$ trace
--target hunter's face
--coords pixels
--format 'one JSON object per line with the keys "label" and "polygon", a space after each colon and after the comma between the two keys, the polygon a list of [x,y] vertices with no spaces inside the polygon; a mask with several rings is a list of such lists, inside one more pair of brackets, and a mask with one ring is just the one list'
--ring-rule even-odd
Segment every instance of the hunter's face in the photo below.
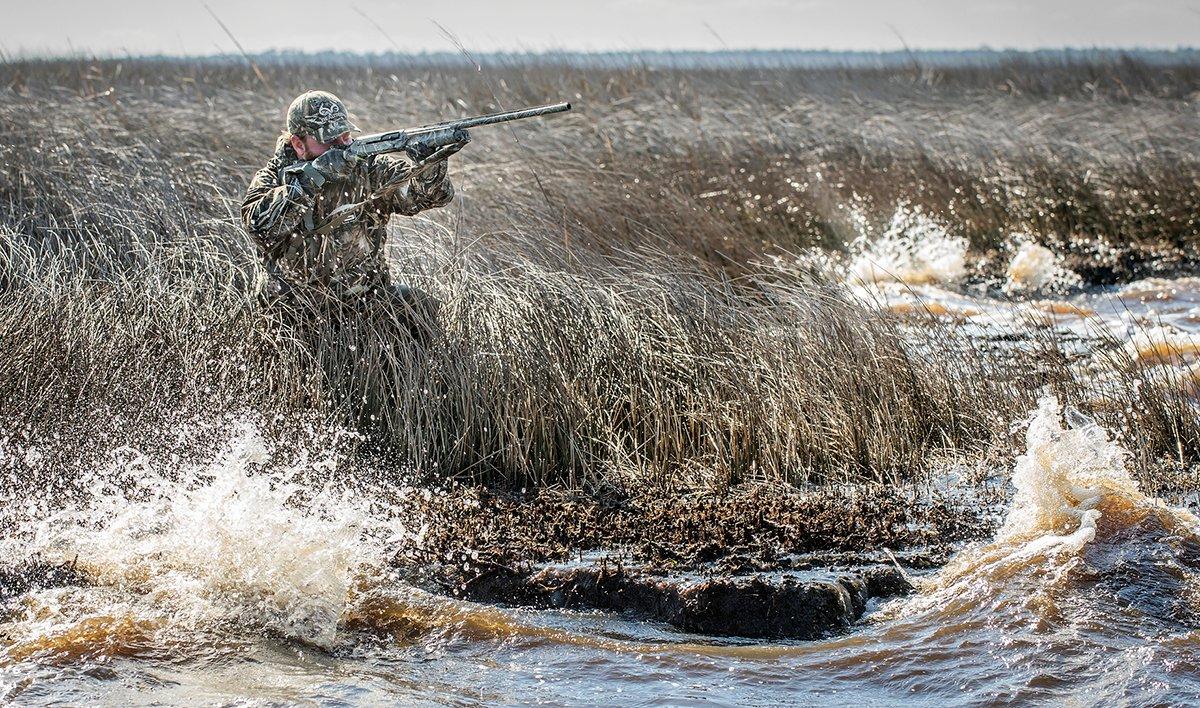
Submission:
{"label": "hunter's face", "polygon": [[300,158],[306,160],[312,160],[335,147],[345,147],[351,144],[353,140],[350,132],[345,132],[329,143],[321,143],[315,136],[307,135],[302,138],[292,136],[292,145]]}

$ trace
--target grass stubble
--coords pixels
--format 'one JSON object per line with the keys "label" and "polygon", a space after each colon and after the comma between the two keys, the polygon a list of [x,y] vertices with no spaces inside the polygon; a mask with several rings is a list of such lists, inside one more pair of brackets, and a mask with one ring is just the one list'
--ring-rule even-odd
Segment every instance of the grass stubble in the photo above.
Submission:
{"label": "grass stubble", "polygon": [[[213,60],[24,60],[0,65],[0,406],[6,437],[49,452],[5,461],[11,490],[42,483],[69,495],[71,471],[122,446],[179,455],[178,421],[253,411],[270,434],[305,444],[315,427],[349,425],[363,434],[339,475],[382,475],[448,486],[447,501],[425,505],[441,547],[497,547],[549,557],[613,543],[639,547],[646,558],[711,557],[710,547],[800,550],[898,547],[985,533],[930,480],[956,466],[984,499],[1020,441],[1013,428],[1046,388],[1112,426],[1135,456],[1137,476],[1153,489],[1192,492],[1200,430],[1193,401],[1180,388],[1151,380],[1132,359],[1117,367],[1133,405],[1097,405],[1090,386],[1049,333],[1023,347],[984,349],[947,322],[903,320],[853,302],[819,269],[795,265],[818,253],[836,260],[853,240],[882,230],[898,203],[919,208],[970,240],[975,278],[995,278],[1012,232],[1033,233],[1093,285],[1190,267],[1200,194],[1193,96],[1200,84],[1196,66],[1150,67],[1131,59],[1090,64],[1012,62],[960,69],[655,69],[640,65],[572,67],[549,59],[466,69],[364,57],[335,68],[307,58],[281,58],[256,69]],[[419,287],[439,302],[427,346],[414,344],[387,303],[370,302],[338,316],[289,326],[255,300],[264,274],[235,214],[250,173],[268,157],[286,99],[314,86],[337,92],[367,131],[561,99],[576,102],[574,113],[480,133],[452,167],[460,197],[450,208],[395,222],[389,251],[394,279]]]}

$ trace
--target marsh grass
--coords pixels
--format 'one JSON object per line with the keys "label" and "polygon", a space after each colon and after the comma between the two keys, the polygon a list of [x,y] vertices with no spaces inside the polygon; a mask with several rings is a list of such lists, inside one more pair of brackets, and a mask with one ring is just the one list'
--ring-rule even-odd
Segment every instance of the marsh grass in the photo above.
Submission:
{"label": "marsh grass", "polygon": [[[1169,76],[1140,66],[1060,67],[1036,81],[1014,65],[922,76],[875,71],[577,69],[552,63],[490,67],[485,72],[372,62],[329,68],[301,58],[262,66],[269,93],[246,67],[218,61],[21,61],[0,65],[0,231],[0,416],[82,437],[98,425],[115,426],[135,444],[165,411],[213,412],[247,409],[350,421],[368,434],[370,448],[424,474],[465,478],[517,488],[558,484],[590,488],[726,488],[751,479],[801,484],[919,481],[937,459],[1008,446],[1012,425],[1049,380],[1067,391],[1087,386],[1061,369],[1051,375],[1021,351],[985,352],[945,325],[911,326],[853,303],[817,277],[771,264],[809,248],[843,250],[856,234],[852,209],[884,224],[900,200],[919,206],[970,238],[977,255],[1002,247],[1012,229],[1033,233],[1072,255],[1068,264],[1098,281],[1188,262],[1198,208],[1196,141],[1186,97],[1198,80],[1191,66]],[[249,174],[266,160],[287,99],[316,85],[338,92],[367,131],[565,98],[577,102],[574,114],[480,134],[453,169],[461,198],[449,209],[393,223],[392,276],[427,292],[439,308],[422,326],[430,340],[414,341],[405,314],[378,300],[299,320],[263,308],[255,295],[264,275],[235,215]],[[1194,460],[1193,414],[1156,398],[1129,426],[1151,458],[1173,450]]]}

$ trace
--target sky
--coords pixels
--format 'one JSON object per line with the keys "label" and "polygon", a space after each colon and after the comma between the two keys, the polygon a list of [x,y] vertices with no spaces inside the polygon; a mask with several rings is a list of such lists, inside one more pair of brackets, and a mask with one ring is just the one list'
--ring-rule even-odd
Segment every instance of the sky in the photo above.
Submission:
{"label": "sky", "polygon": [[236,52],[236,46],[214,18],[219,18],[249,53],[277,49],[422,52],[455,50],[453,42],[439,25],[472,50],[796,49],[891,50],[908,47],[926,49],[1089,47],[1175,48],[1200,44],[1200,0],[604,0],[463,0],[431,2],[404,0],[199,0],[180,3],[167,0],[0,0],[4,20],[0,27],[0,50],[9,56],[36,54],[207,54]]}

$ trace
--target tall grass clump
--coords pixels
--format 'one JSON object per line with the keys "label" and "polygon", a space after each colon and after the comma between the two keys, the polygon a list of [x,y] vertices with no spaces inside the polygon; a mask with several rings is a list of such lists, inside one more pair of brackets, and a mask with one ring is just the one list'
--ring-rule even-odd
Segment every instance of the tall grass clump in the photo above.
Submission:
{"label": "tall grass clump", "polygon": [[[1008,439],[1011,424],[1049,379],[1024,352],[983,352],[948,327],[914,327],[848,301],[833,284],[771,265],[773,257],[815,248],[841,252],[865,224],[884,222],[902,199],[953,225],[984,255],[1017,229],[1060,239],[1076,267],[1101,279],[1181,261],[1196,232],[1183,217],[1198,199],[1194,139],[1178,102],[1148,78],[1137,96],[1109,100],[1067,91],[1050,103],[1036,91],[993,90],[994,73],[917,82],[900,73],[577,68],[551,63],[491,65],[485,73],[369,60],[333,68],[300,58],[262,65],[268,92],[247,68],[221,61],[23,61],[0,66],[0,275],[0,414],[27,427],[84,435],[100,416],[132,441],[150,434],[165,413],[259,410],[282,418],[312,416],[353,423],[368,436],[370,447],[422,473],[522,487],[557,484],[598,488],[726,486],[757,478],[805,484],[918,480],[940,456],[971,453]],[[439,304],[418,342],[391,304],[371,300],[299,320],[263,307],[255,295],[265,276],[235,214],[249,175],[268,157],[286,102],[314,86],[336,91],[367,130],[561,99],[576,101],[573,115],[481,133],[451,168],[461,196],[452,207],[394,223],[389,256],[394,279],[420,288]],[[1065,68],[1051,86],[1069,86],[1073,71]],[[1135,213],[1126,198],[1136,191],[1146,209]]]}

